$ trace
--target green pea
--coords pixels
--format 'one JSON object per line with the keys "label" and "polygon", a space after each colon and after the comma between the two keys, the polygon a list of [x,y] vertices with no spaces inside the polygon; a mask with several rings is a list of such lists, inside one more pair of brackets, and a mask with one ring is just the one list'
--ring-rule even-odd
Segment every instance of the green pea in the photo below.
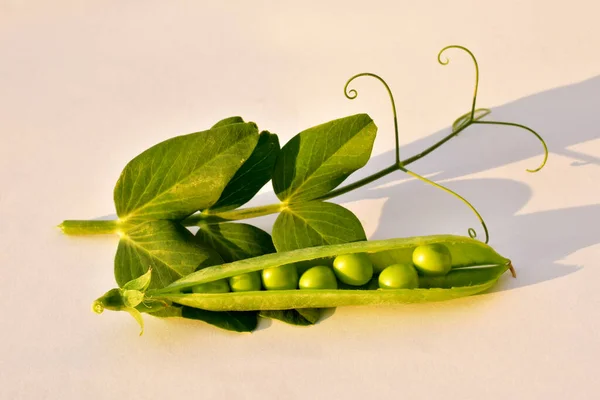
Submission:
{"label": "green pea", "polygon": [[418,275],[416,270],[411,264],[394,264],[384,269],[379,276],[379,287],[382,289],[413,289],[419,287]]}
{"label": "green pea", "polygon": [[296,264],[288,264],[271,268],[267,268],[262,271],[262,279],[264,287],[268,290],[286,290],[297,289],[298,285],[298,274]]}
{"label": "green pea", "polygon": [[340,281],[349,285],[358,286],[364,285],[370,280],[373,275],[373,264],[367,255],[363,253],[357,253],[355,254],[345,254],[336,257],[333,262],[333,266],[335,274]]}
{"label": "green pea", "polygon": [[452,264],[452,259],[450,251],[445,245],[438,243],[434,243],[426,245],[422,245],[415,248],[412,256],[412,260],[415,267],[421,274],[431,276],[437,276],[446,275],[451,270]]}
{"label": "green pea", "polygon": [[336,277],[331,267],[325,266],[315,266],[304,272],[300,278],[299,283],[299,289],[337,289],[338,287]]}
{"label": "green pea", "polygon": [[226,293],[230,291],[230,288],[226,278],[218,280],[201,284],[192,287],[192,293]]}
{"label": "green pea", "polygon": [[229,278],[229,284],[233,292],[259,291],[261,290],[261,280],[259,272],[251,272],[243,274],[234,276]]}

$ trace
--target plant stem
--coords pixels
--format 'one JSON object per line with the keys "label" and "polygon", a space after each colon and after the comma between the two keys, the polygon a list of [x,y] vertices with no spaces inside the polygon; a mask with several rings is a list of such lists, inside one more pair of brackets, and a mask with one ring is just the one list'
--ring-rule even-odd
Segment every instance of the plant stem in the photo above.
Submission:
{"label": "plant stem", "polygon": [[403,161],[403,165],[405,166],[417,161],[435,150],[440,147],[448,141],[456,136],[465,129],[473,123],[473,121],[469,121],[469,122],[462,126],[458,129],[445,137],[428,148],[421,152]]}
{"label": "plant stem", "polygon": [[118,232],[119,225],[119,220],[66,220],[58,226],[65,234],[72,235],[108,234],[113,234]]}
{"label": "plant stem", "polygon": [[223,222],[247,219],[268,215],[282,211],[285,207],[285,204],[280,203],[263,206],[253,207],[213,213],[212,215],[209,210],[208,212],[198,213],[191,216],[182,221],[183,225],[188,226],[193,226],[201,224],[215,224]]}
{"label": "plant stem", "polygon": [[361,187],[366,185],[387,175],[398,170],[399,166],[396,164],[394,164],[376,173],[364,178],[360,180],[337,189],[330,192],[314,200],[327,200],[344,194]]}

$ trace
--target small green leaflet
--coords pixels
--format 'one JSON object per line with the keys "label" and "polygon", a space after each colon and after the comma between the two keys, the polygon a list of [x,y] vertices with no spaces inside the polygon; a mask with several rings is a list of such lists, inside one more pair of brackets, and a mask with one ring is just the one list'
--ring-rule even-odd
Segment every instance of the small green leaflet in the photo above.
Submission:
{"label": "small green leaflet", "polygon": [[148,149],[129,162],[121,174],[114,191],[115,206],[120,220],[125,222],[160,219],[181,219],[200,209],[206,209],[215,203],[234,174],[250,156],[258,140],[257,127],[252,123],[236,123],[201,132],[176,137],[162,142]]}
{"label": "small green leaflet", "polygon": [[[467,123],[471,122],[471,111],[462,115],[453,122],[452,127],[452,132],[455,132],[464,127]],[[477,121],[478,120],[486,116],[491,113],[491,110],[483,108],[477,109],[475,111],[473,120]]]}
{"label": "small green leaflet", "polygon": [[143,301],[144,297],[144,293],[138,290],[129,290],[123,289],[121,293],[123,300],[124,306],[134,308],[137,306]]}
{"label": "small green leaflet", "polygon": [[291,204],[284,210],[280,214],[276,220],[273,229],[273,242],[278,252],[282,252],[310,247],[359,241],[366,240],[365,232],[359,220],[352,212],[341,206],[333,203],[317,201],[303,203]]}
{"label": "small green leaflet", "polygon": [[327,193],[336,187],[354,171],[364,166],[369,159],[377,130],[376,126],[369,116],[364,113],[328,122],[308,129],[293,137],[281,150],[276,162],[273,174],[273,187],[276,194],[279,199],[286,202],[295,202],[312,200]]}
{"label": "small green leaflet", "polygon": [[258,256],[275,252],[271,236],[266,232],[252,225],[239,223],[220,223],[222,224],[202,225],[196,235],[197,241],[204,246],[215,249],[225,262],[230,262]]}
{"label": "small green leaflet", "polygon": [[276,134],[272,134],[267,131],[262,131],[259,136],[258,142],[249,158],[235,174],[223,191],[217,203],[210,207],[210,212],[220,212],[234,209],[244,204],[253,198],[256,194],[271,178],[273,169],[280,150],[280,146],[278,138]]}
{"label": "small green leaflet", "polygon": [[149,268],[146,273],[124,284],[122,288],[126,290],[135,290],[145,292],[148,288],[150,284],[151,280],[152,272],[152,268]]}
{"label": "small green leaflet", "polygon": [[120,240],[115,258],[115,278],[120,287],[135,279],[144,275],[151,266],[152,270],[149,288],[162,288],[202,267],[223,263],[222,259],[214,250],[203,247],[196,243],[193,235],[185,228],[178,223],[171,221],[151,221],[139,225],[123,234]]}

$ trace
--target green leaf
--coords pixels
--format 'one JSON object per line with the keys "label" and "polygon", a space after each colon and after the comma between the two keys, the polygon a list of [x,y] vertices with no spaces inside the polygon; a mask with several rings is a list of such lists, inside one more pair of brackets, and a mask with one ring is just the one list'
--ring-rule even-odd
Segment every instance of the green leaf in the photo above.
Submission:
{"label": "green leaf", "polygon": [[221,120],[214,124],[214,125],[210,128],[213,129],[233,124],[241,123],[245,123],[242,117],[238,116],[233,116]]}
{"label": "green leaf", "polygon": [[152,272],[152,268],[149,268],[147,272],[137,278],[130,281],[123,285],[123,289],[143,291],[147,290],[150,284],[151,280]]}
{"label": "green leaf", "polygon": [[186,307],[182,307],[181,317],[188,319],[200,320],[223,329],[238,332],[251,332],[255,330],[258,324],[258,313],[253,311],[235,311],[221,312],[209,311],[196,308]]}
{"label": "green leaf", "polygon": [[195,271],[199,268],[222,263],[222,259],[214,250],[200,246],[189,231],[178,223],[170,221],[151,221],[138,225],[123,234],[120,240],[115,258],[115,277],[119,286],[124,286],[129,282],[145,274],[151,266],[152,274],[149,288],[160,288]]}
{"label": "green leaf", "polygon": [[142,312],[145,312],[152,316],[162,318],[181,317],[181,311],[182,307],[177,305],[173,305],[163,306],[159,308],[158,306],[156,310],[151,310],[141,309],[138,305],[137,309]]}
{"label": "green leaf", "polygon": [[327,193],[336,187],[353,172],[366,164],[369,159],[377,130],[376,126],[369,116],[364,113],[328,122],[308,129],[296,135],[282,148],[277,160],[273,174],[273,188],[279,199],[286,202],[294,202],[312,200]]}
{"label": "green leaf", "polygon": [[273,241],[278,252],[282,252],[316,246],[345,243],[366,240],[365,232],[359,220],[352,212],[337,204],[317,201],[303,203],[291,204],[279,214],[273,227]]}
{"label": "green leaf", "polygon": [[230,311],[219,312],[202,310],[184,306],[176,305],[163,307],[154,311],[146,311],[149,315],[160,318],[174,318],[176,317],[195,320],[199,320],[220,328],[232,331],[241,332],[251,332],[256,329],[258,322],[258,312],[254,311],[246,311],[242,312]]}
{"label": "green leaf", "polygon": [[244,204],[254,197],[259,190],[271,179],[273,169],[280,150],[279,140],[276,134],[272,134],[267,131],[262,131],[259,136],[258,142],[252,153],[248,159],[237,172],[225,188],[218,201],[208,209],[212,212],[219,212],[234,209]]}
{"label": "green leaf", "polygon": [[252,225],[239,223],[220,223],[222,224],[202,225],[196,235],[196,238],[200,244],[216,250],[225,262],[230,262],[244,259],[275,252],[271,236],[266,232]]}
{"label": "green leaf", "polygon": [[281,310],[267,310],[259,312],[259,316],[266,318],[276,319],[289,324],[299,326],[303,326],[314,325],[321,318],[323,310],[314,308],[310,309],[303,309]]}
{"label": "green leaf", "polygon": [[116,185],[114,192],[114,199],[117,213],[121,221],[131,223],[142,220],[161,219],[181,219],[200,209],[206,209],[217,201],[226,185],[251,154],[258,140],[257,127],[252,123],[238,123],[196,133],[176,137],[160,143],[143,152],[127,164]]}

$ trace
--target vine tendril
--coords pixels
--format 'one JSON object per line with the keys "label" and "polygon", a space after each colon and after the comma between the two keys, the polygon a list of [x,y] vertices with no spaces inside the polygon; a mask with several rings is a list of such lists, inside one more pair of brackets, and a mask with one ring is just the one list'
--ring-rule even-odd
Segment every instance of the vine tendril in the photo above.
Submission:
{"label": "vine tendril", "polygon": [[441,65],[448,65],[450,61],[447,56],[443,62],[442,57],[441,59],[443,53],[447,50],[453,48],[462,50],[469,54],[473,61],[475,69],[475,82],[473,100],[471,110],[471,115],[470,119],[472,122],[475,118],[476,101],[477,97],[479,80],[479,70],[478,63],[474,55],[470,50],[465,47],[458,45],[449,45],[440,50],[437,57],[438,61]]}
{"label": "vine tendril", "polygon": [[344,87],[344,94],[348,99],[353,100],[358,96],[358,92],[354,89],[348,90],[348,87],[353,80],[359,77],[366,76],[372,77],[380,81],[384,86],[389,96],[391,103],[393,115],[395,136],[396,156],[396,164],[401,167],[399,138],[396,107],[394,99],[390,88],[383,78],[375,74],[371,73],[360,73],[351,77],[346,83]]}
{"label": "vine tendril", "polygon": [[453,132],[466,128],[468,125],[477,123],[482,124],[490,124],[512,126],[527,130],[536,136],[542,144],[544,149],[544,158],[540,166],[535,169],[527,169],[528,172],[538,172],[545,166],[548,156],[548,149],[546,143],[540,135],[532,129],[526,126],[516,123],[496,121],[481,121],[480,119],[492,112],[488,109],[475,109],[478,90],[479,78],[479,70],[478,63],[473,53],[468,49],[459,45],[449,45],[440,50],[438,54],[438,62],[442,65],[449,65],[449,59],[442,60],[442,54],[449,49],[459,49],[469,54],[475,66],[475,83],[473,99],[470,117],[468,117],[468,113],[461,116],[453,123],[452,128]]}
{"label": "vine tendril", "polygon": [[[480,222],[484,230],[485,236],[485,243],[487,244],[489,241],[489,232],[486,224],[482,216],[476,209],[467,199],[450,189],[444,186],[426,178],[407,169],[401,166],[400,169],[409,175],[420,180],[440,189],[460,199],[463,203],[467,205],[476,216]],[[476,231],[472,228],[469,228],[468,231],[469,236],[473,239],[477,237]]]}
{"label": "vine tendril", "polygon": [[527,171],[532,173],[540,171],[545,165],[547,161],[549,152],[546,143],[542,137],[536,132],[532,129],[524,125],[516,123],[499,121],[473,121],[473,123],[483,124],[496,125],[512,126],[524,129],[530,132],[538,138],[542,145],[544,149],[544,158],[540,166],[534,169],[526,169]]}
{"label": "vine tendril", "polygon": [[[370,76],[380,81],[385,87],[390,99],[393,113],[394,124],[396,144],[396,168],[406,173],[411,176],[440,189],[456,197],[465,203],[475,214],[479,220],[485,232],[485,243],[489,242],[489,233],[486,225],[482,217],[472,204],[459,194],[444,186],[430,180],[404,167],[400,159],[399,144],[399,135],[398,130],[397,115],[394,98],[390,88],[386,82],[378,75],[371,73],[360,73],[351,77],[346,83],[344,87],[344,94],[348,99],[353,100],[358,96],[358,92],[354,89],[347,90],[349,85],[356,78],[364,76]],[[469,117],[464,116],[459,118],[455,123],[464,128],[466,125],[471,123],[475,118],[475,99],[474,97],[473,107]],[[478,236],[473,228],[469,228],[468,233],[471,238]],[[490,112],[486,109],[481,109],[482,113],[477,117],[480,118]],[[478,81],[478,68],[475,60],[477,76]],[[466,50],[475,59],[471,52],[464,48],[462,49]],[[476,81],[475,98],[477,93],[477,83]],[[437,56],[441,63],[443,63],[439,57],[443,51]]]}

